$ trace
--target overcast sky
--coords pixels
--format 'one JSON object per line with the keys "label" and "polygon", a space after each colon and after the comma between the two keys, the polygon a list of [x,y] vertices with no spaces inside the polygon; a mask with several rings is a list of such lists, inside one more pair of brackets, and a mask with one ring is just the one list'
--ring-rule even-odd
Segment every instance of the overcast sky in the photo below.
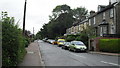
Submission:
{"label": "overcast sky", "polygon": [[[82,6],[83,7],[87,8],[89,11],[92,10],[97,11],[97,6],[100,5],[107,5],[109,4],[109,0],[27,0],[27,4],[26,19],[26,30],[30,30],[33,34],[33,26],[35,30],[35,33],[37,33],[43,25],[44,23],[48,23],[49,19],[49,15],[53,14],[52,13],[52,11],[57,5],[61,5],[65,4],[69,5],[72,9],[78,7]],[[22,28],[23,18],[24,2],[26,0],[0,0],[0,12],[3,11],[7,11],[9,15],[9,16],[14,17],[15,17],[16,22],[19,21],[19,27]]]}

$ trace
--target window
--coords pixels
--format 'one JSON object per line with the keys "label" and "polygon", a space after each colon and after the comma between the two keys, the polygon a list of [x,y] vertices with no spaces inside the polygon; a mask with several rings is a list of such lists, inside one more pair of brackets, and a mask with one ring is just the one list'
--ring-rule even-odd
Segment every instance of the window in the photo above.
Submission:
{"label": "window", "polygon": [[113,9],[110,9],[110,18],[114,17],[113,16]]}
{"label": "window", "polygon": [[103,31],[103,28],[101,26],[100,28],[100,36],[103,36],[103,32],[102,34]]}
{"label": "window", "polygon": [[96,20],[94,16],[94,25],[96,22]]}
{"label": "window", "polygon": [[100,36],[103,36],[103,34],[107,34],[107,29],[108,31],[107,26],[103,26],[101,27],[100,28]]}
{"label": "window", "polygon": [[113,25],[111,25],[111,34],[115,34],[115,26]]}
{"label": "window", "polygon": [[103,19],[105,19],[105,12],[103,12]]}
{"label": "window", "polygon": [[81,27],[79,24],[79,30],[80,32],[80,27]]}
{"label": "window", "polygon": [[107,34],[107,27],[104,26],[103,29],[103,34]]}
{"label": "window", "polygon": [[91,19],[89,19],[89,26],[91,26]]}
{"label": "window", "polygon": [[77,32],[79,32],[79,25],[77,25]]}

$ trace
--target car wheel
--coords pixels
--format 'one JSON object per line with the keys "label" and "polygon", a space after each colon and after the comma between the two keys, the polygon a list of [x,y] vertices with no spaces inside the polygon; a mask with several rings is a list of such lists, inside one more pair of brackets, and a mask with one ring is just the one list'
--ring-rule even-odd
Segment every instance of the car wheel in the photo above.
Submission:
{"label": "car wheel", "polygon": [[83,51],[87,53],[88,51],[87,50]]}
{"label": "car wheel", "polygon": [[66,50],[69,50],[69,47],[67,47]]}
{"label": "car wheel", "polygon": [[57,46],[60,47],[60,45]]}
{"label": "car wheel", "polygon": [[68,50],[71,51],[70,47]]}
{"label": "car wheel", "polygon": [[63,49],[64,49],[63,45],[62,48]]}
{"label": "car wheel", "polygon": [[76,52],[76,49],[74,47],[73,51]]}
{"label": "car wheel", "polygon": [[66,50],[66,47],[63,48]]}

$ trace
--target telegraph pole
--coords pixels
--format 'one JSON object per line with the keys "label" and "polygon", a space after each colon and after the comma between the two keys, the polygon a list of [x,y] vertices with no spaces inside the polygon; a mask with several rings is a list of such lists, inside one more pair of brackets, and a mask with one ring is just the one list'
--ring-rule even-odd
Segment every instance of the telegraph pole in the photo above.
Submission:
{"label": "telegraph pole", "polygon": [[34,26],[33,28],[33,39],[34,37]]}
{"label": "telegraph pole", "polygon": [[23,34],[25,37],[25,22],[26,12],[26,8],[27,0],[25,0],[24,8],[24,12],[23,21]]}

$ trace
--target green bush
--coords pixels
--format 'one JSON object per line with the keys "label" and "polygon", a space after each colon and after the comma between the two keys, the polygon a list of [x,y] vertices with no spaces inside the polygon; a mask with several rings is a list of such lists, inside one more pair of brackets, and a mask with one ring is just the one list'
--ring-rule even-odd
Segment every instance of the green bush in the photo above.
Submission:
{"label": "green bush", "polygon": [[69,35],[66,37],[66,41],[70,42],[71,41],[75,40],[76,37],[73,35]]}
{"label": "green bush", "polygon": [[88,38],[87,34],[83,33],[75,35],[68,35],[67,34],[66,41],[70,42],[69,41],[77,40],[75,41],[80,41],[84,42],[84,43],[88,48]]}
{"label": "green bush", "polygon": [[19,29],[18,28],[18,27],[13,24],[15,22],[11,22],[11,18],[9,17],[4,17],[4,19],[2,19],[2,66],[15,66],[21,61],[22,61],[23,58],[26,53],[25,47],[25,43],[24,38],[22,35],[22,31]]}
{"label": "green bush", "polygon": [[100,39],[100,51],[109,52],[115,52],[120,53],[120,44],[119,46],[120,42],[120,39]]}
{"label": "green bush", "polygon": [[26,37],[24,40],[25,42],[25,47],[29,47],[28,46],[30,42],[30,39]]}
{"label": "green bush", "polygon": [[76,37],[77,42],[78,41],[81,41],[81,39],[82,41],[81,36],[80,36]]}
{"label": "green bush", "polygon": [[85,45],[88,46],[88,36],[86,34],[82,33],[78,35],[77,36],[75,40],[84,42]]}

